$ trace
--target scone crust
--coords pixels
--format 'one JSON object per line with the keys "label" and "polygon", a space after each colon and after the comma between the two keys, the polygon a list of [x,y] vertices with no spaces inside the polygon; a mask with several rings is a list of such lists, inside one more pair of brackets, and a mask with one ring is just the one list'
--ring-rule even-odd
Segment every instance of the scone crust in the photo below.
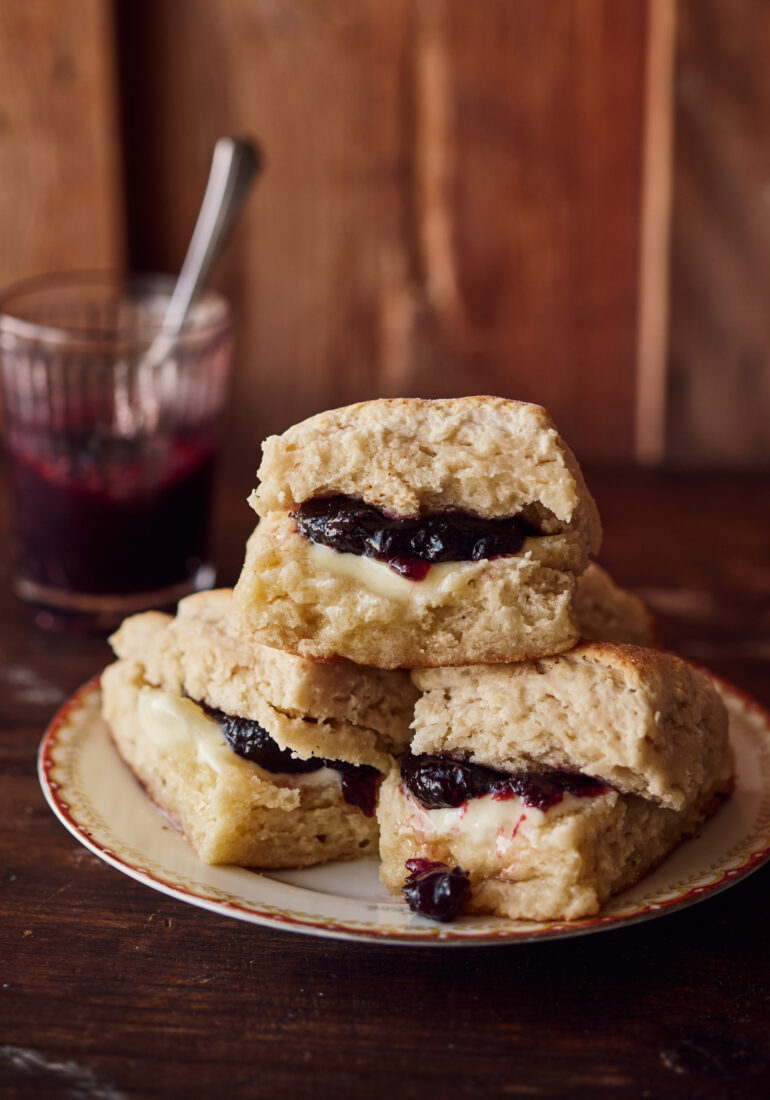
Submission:
{"label": "scone crust", "polygon": [[264,442],[259,486],[251,498],[252,505],[263,518],[274,509],[287,511],[311,497],[341,494],[364,500],[391,515],[410,517],[438,510],[463,510],[484,517],[512,516],[534,505],[546,509],[570,535],[577,538],[585,554],[596,552],[602,535],[598,513],[573,454],[560,437],[547,411],[542,406],[496,397],[478,396],[450,399],[380,399],[323,412]]}
{"label": "scone crust", "polygon": [[228,713],[257,720],[282,744],[288,744],[301,755],[336,755],[329,750],[338,749],[336,758],[358,763],[386,764],[386,753],[403,751],[411,737],[409,726],[418,692],[405,673],[381,671],[346,662],[327,664],[311,661],[259,644],[250,636],[239,633],[232,620],[232,589],[224,589],[192,595],[180,602],[176,618],[154,611],[128,618],[110,640],[118,657],[140,661],[147,681],[178,695],[184,693]]}
{"label": "scone crust", "polygon": [[137,714],[141,693],[156,690],[145,682],[142,667],[135,661],[121,660],[109,666],[102,674],[103,712],[118,751],[151,798],[184,834],[202,861],[213,864],[230,863],[248,867],[276,868],[303,867],[334,860],[347,860],[377,855],[377,822],[344,801],[338,781],[309,789],[281,786],[271,781],[252,763],[234,754],[220,772],[203,762],[168,757],[147,737]]}
{"label": "scone crust", "polygon": [[617,643],[584,642],[560,656],[519,664],[414,671],[411,677],[423,693],[415,708],[413,753],[470,752],[473,761],[505,770],[555,768],[577,771],[604,779],[622,792],[636,794],[677,810],[690,803],[698,792],[731,775],[732,769],[726,708],[712,681],[697,669],[671,654]]}
{"label": "scone crust", "polygon": [[607,571],[596,563],[590,562],[585,571],[578,579],[575,593],[574,606],[581,637],[585,640],[607,640],[647,647],[656,645],[656,631],[653,617],[642,601],[632,593],[617,585]]}
{"label": "scone crust", "polygon": [[404,602],[372,591],[352,579],[317,568],[312,544],[298,533],[289,513],[274,512],[261,522],[250,539],[241,576],[235,589],[234,612],[240,629],[265,644],[315,659],[342,658],[383,669],[447,666],[477,662],[506,662],[568,650],[579,637],[572,606],[575,577],[537,559],[537,551],[475,562],[455,563],[447,582],[430,595],[413,581],[414,595]]}

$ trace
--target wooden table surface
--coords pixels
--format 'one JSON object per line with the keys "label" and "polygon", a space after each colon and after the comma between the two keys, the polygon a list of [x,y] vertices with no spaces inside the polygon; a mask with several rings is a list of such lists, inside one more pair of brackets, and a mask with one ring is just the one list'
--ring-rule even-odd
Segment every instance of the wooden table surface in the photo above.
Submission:
{"label": "wooden table surface", "polygon": [[[53,817],[37,784],[35,752],[56,706],[110,659],[105,641],[44,634],[28,623],[11,595],[7,553],[2,555],[0,594],[0,830],[0,1096],[100,1098],[147,1096],[308,1097],[600,1097],[766,1097],[770,1092],[770,868],[766,867],[722,893],[688,909],[630,927],[569,940],[482,948],[380,947],[268,930],[194,908],[140,885],[89,854]],[[667,647],[700,661],[770,707],[770,478],[670,476],[603,472],[588,476],[606,525],[602,561],[655,606]],[[251,517],[245,503],[221,500],[216,551],[223,583],[234,580]]]}

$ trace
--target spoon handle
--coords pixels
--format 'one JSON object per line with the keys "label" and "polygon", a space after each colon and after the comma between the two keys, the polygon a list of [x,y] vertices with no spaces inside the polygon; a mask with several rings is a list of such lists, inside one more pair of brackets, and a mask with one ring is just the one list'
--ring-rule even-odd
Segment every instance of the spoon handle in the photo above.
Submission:
{"label": "spoon handle", "polygon": [[166,311],[160,334],[167,340],[180,332],[191,305],[206,280],[250,189],[252,182],[262,166],[262,156],[256,144],[246,139],[223,137],[215,145],[208,182],[198,217],[180,273]]}

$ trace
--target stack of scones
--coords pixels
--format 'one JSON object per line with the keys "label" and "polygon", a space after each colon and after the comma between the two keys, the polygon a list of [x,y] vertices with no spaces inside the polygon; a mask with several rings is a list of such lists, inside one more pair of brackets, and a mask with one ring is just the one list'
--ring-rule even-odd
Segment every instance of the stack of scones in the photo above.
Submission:
{"label": "stack of scones", "polygon": [[181,601],[176,617],[150,612],[127,619],[111,640],[118,659],[102,673],[103,712],[119,751],[156,804],[180,827],[203,861],[261,868],[300,868],[327,861],[380,856],[382,882],[419,914],[446,922],[465,912],[491,913],[514,919],[571,920],[595,914],[610,896],[637,881],[717,808],[733,786],[726,709],[708,676],[653,646],[652,622],[643,605],[594,563],[601,537],[599,516],[576,461],[542,407],[495,397],[441,400],[377,400],[322,413],[264,442],[259,486],[249,501],[259,515],[236,589],[201,593]]}

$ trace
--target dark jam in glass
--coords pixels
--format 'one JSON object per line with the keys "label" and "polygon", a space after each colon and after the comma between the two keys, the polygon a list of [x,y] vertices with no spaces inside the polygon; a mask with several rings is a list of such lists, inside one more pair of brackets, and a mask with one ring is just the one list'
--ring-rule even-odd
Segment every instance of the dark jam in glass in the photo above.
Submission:
{"label": "dark jam in glass", "polygon": [[7,443],[9,474],[15,514],[17,551],[21,576],[33,584],[64,591],[98,595],[149,592],[180,584],[193,577],[206,558],[207,509],[211,491],[216,444],[214,429],[208,425],[191,433],[158,434],[139,440],[126,440],[90,429],[66,431],[52,437],[50,430],[38,433],[28,426],[11,431]]}

